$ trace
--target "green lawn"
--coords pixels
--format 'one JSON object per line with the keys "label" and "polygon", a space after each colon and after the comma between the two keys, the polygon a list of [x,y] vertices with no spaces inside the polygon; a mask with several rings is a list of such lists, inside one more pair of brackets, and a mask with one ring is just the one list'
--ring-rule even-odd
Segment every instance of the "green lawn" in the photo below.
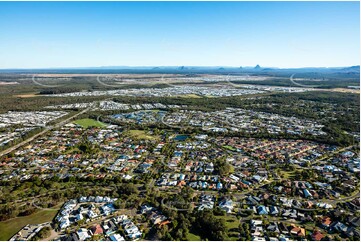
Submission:
{"label": "green lawn", "polygon": [[35,224],[47,222],[51,221],[55,216],[57,214],[57,210],[42,210],[31,215],[22,217],[19,217],[12,219],[6,221],[0,222],[0,241],[4,241],[8,240],[23,227],[28,224]]}
{"label": "green lawn", "polygon": [[194,234],[189,232],[187,238],[188,241],[200,241],[201,240],[200,236]]}
{"label": "green lawn", "polygon": [[287,179],[290,178],[292,178],[294,176],[294,172],[292,171],[280,171],[280,176]]}
{"label": "green lawn", "polygon": [[238,229],[240,223],[236,216],[232,215],[226,215],[224,216],[215,216],[218,218],[223,218],[225,220],[228,231],[228,236],[229,236],[228,240],[238,240],[238,237],[235,237],[229,235],[234,234],[234,232],[229,231],[232,229]]}
{"label": "green lawn", "polygon": [[228,240],[231,241],[237,241],[240,239],[237,237],[228,237]]}
{"label": "green lawn", "polygon": [[[238,219],[233,215],[226,215],[222,216],[215,216],[218,218],[222,218],[225,220],[228,231],[230,232],[227,234],[234,234],[228,230],[232,229],[238,229],[238,227],[240,223]],[[197,235],[190,232],[189,231],[187,238],[188,241],[199,241],[201,240],[200,236]],[[228,240],[230,240],[235,241],[239,239],[238,237],[230,236],[229,235]]]}
{"label": "green lawn", "polygon": [[234,228],[238,228],[238,227],[240,223],[237,218],[232,216],[233,217],[227,216],[222,217],[225,219],[227,228],[230,229]]}
{"label": "green lawn", "polygon": [[93,127],[98,127],[103,128],[101,127],[106,127],[106,124],[103,123],[99,121],[97,121],[93,119],[79,119],[75,121],[74,122],[74,123],[80,125],[84,128]]}
{"label": "green lawn", "polygon": [[223,148],[233,151],[236,151],[237,149],[231,146],[225,145],[227,146],[223,146]]}
{"label": "green lawn", "polygon": [[149,135],[145,132],[147,131],[139,130],[130,130],[126,132],[125,131],[124,136],[133,138],[134,139],[151,140],[155,140],[159,137],[155,136]]}

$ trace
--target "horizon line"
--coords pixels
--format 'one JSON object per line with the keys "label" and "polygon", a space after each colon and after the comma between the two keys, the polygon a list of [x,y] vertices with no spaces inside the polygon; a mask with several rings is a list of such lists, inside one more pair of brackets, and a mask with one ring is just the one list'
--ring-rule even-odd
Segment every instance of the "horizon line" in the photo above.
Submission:
{"label": "horizon line", "polygon": [[360,64],[353,65],[337,66],[310,66],[288,67],[280,67],[262,66],[258,64],[255,66],[228,66],[216,65],[212,66],[192,65],[169,65],[171,66],[162,65],[156,66],[158,65],[152,65],[146,66],[148,65],[130,66],[125,65],[113,66],[100,66],[68,67],[18,67],[0,68],[0,70],[46,70],[69,69],[88,69],[105,68],[109,69],[116,68],[114,69],[127,68],[178,68],[182,67],[187,68],[239,68],[237,69],[246,68],[255,68],[258,66],[263,69],[267,68],[282,69],[294,69],[317,68],[323,68],[327,69],[336,68],[359,67],[360,67]]}

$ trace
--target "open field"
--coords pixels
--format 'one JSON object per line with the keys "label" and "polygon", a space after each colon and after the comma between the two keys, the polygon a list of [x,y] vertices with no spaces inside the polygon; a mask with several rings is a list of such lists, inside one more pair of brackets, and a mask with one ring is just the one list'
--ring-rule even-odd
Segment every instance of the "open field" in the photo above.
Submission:
{"label": "open field", "polygon": [[74,123],[80,125],[84,128],[93,127],[105,127],[107,126],[103,123],[102,122],[91,119],[80,119],[75,121],[74,122]]}
{"label": "open field", "polygon": [[330,91],[338,92],[349,93],[353,93],[360,94],[360,89],[343,88],[333,88],[335,89],[330,89]]}
{"label": "open field", "polygon": [[55,216],[57,214],[57,210],[43,210],[28,216],[14,218],[6,221],[0,222],[0,241],[8,240],[23,227],[27,225],[28,224],[35,224],[47,222],[51,221]]}
{"label": "open field", "polygon": [[139,139],[154,140],[158,138],[157,136],[154,136],[146,134],[146,132],[142,130],[131,130],[127,131],[124,135],[128,137],[131,137],[135,139]]}
{"label": "open field", "polygon": [[240,223],[238,219],[233,215],[227,215],[223,216],[215,216],[218,218],[223,218],[225,220],[228,232],[229,240],[238,240],[238,237],[232,236],[233,235],[232,230],[237,230]]}

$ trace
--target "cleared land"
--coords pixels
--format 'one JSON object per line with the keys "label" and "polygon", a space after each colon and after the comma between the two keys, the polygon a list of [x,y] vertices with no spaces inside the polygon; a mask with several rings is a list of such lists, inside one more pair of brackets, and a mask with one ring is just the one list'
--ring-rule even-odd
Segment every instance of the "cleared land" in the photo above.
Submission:
{"label": "cleared land", "polygon": [[[349,93],[353,93],[360,94],[360,89],[343,88],[333,88],[335,89],[331,89],[331,91],[340,92]],[[327,89],[326,90],[327,92]]]}
{"label": "cleared land", "polygon": [[36,97],[36,93],[31,93],[29,94],[23,94],[15,95],[16,97],[27,98]]}

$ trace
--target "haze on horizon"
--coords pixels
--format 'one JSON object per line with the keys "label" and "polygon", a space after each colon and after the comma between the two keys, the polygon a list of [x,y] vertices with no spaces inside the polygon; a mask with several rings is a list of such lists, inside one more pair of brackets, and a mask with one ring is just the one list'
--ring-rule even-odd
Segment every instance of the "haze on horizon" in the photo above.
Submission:
{"label": "haze on horizon", "polygon": [[293,67],[337,67],[359,65],[360,59],[360,2],[0,2],[0,68],[48,68],[71,67],[130,66],[255,66],[288,68]]}

